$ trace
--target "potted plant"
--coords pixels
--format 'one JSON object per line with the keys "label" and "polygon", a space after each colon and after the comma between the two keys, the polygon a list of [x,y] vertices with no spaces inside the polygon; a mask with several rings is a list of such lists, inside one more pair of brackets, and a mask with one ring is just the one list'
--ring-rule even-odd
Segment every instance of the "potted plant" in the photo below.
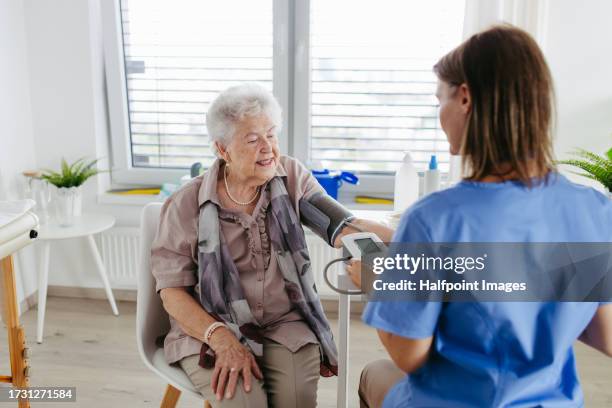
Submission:
{"label": "potted plant", "polygon": [[557,163],[574,166],[584,171],[580,173],[576,172],[574,173],[590,178],[599,182],[607,189],[609,198],[612,198],[612,148],[606,152],[606,156],[601,156],[591,152],[582,149],[578,149],[573,153],[576,159],[562,160]]}
{"label": "potted plant", "polygon": [[73,225],[75,216],[81,216],[82,202],[82,185],[86,180],[102,171],[96,168],[97,159],[87,162],[82,158],[69,165],[63,157],[61,160],[61,170],[58,172],[51,170],[45,169],[41,177],[57,188],[56,201],[56,214],[59,226],[69,226]]}

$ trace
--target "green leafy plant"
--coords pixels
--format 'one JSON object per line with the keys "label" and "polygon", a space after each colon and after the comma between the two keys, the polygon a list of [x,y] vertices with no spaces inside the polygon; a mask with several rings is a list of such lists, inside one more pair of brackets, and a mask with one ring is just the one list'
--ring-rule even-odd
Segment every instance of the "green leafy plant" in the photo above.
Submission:
{"label": "green leafy plant", "polygon": [[557,162],[560,164],[564,164],[574,166],[584,171],[582,173],[574,172],[574,173],[590,178],[599,182],[605,186],[608,191],[612,193],[612,148],[606,152],[606,156],[601,156],[591,152],[581,149],[577,150],[572,154],[578,158],[574,159],[564,160]]}
{"label": "green leafy plant", "polygon": [[97,169],[96,164],[100,159],[96,159],[86,163],[85,158],[81,158],[69,165],[63,157],[61,160],[61,168],[60,172],[52,171],[54,170],[45,169],[41,177],[43,179],[59,188],[64,187],[77,187],[83,184],[86,180],[95,175],[105,171]]}

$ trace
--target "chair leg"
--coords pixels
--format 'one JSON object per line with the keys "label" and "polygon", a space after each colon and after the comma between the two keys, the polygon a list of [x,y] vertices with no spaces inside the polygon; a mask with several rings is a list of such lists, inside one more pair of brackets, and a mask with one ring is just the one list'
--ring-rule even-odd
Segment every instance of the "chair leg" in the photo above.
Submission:
{"label": "chair leg", "polygon": [[168,383],[160,408],[175,408],[181,393],[182,392]]}

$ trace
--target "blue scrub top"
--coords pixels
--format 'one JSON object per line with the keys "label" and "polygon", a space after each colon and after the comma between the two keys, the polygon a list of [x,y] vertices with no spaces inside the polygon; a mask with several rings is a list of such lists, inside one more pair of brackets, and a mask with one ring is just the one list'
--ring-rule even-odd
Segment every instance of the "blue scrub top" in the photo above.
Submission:
{"label": "blue scrub top", "polygon": [[[416,339],[435,336],[430,357],[424,366],[397,383],[386,396],[383,407],[531,407],[583,407],[583,396],[578,378],[572,345],[589,323],[600,303],[563,303],[511,302],[455,303],[382,301],[368,303],[363,314],[363,321],[371,326],[403,337]],[[530,190],[517,181],[494,183],[463,181],[452,188],[428,195],[405,212],[392,242],[612,242],[612,201],[593,189],[575,184],[556,173],[551,173],[546,184],[539,184]]]}

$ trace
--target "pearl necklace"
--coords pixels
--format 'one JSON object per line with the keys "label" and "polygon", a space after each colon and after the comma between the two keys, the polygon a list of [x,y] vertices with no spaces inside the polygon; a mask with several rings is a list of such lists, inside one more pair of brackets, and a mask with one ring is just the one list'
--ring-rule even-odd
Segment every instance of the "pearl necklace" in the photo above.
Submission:
{"label": "pearl necklace", "polygon": [[251,204],[257,197],[259,193],[260,187],[261,186],[257,186],[256,191],[254,195],[249,201],[245,202],[241,202],[233,198],[231,194],[230,193],[227,181],[227,165],[225,165],[224,170],[224,181],[226,192],[231,201],[238,205],[245,206]]}

